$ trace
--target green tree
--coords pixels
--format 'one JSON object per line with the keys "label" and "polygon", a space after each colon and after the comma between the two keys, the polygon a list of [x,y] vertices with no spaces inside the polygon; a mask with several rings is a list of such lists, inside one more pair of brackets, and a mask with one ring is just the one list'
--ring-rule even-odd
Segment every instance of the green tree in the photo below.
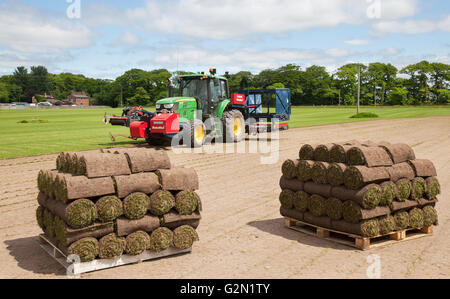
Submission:
{"label": "green tree", "polygon": [[143,87],[138,87],[133,97],[127,99],[126,101],[128,105],[136,106],[139,105],[145,105],[149,104],[150,100],[150,96],[147,92]]}
{"label": "green tree", "polygon": [[5,83],[0,82],[0,103],[9,103],[9,94]]}

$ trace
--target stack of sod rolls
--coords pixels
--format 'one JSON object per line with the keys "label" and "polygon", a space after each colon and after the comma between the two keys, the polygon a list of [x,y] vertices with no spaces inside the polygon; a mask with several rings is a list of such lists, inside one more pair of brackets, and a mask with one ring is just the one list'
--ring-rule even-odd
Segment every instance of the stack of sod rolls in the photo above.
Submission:
{"label": "stack of sod rolls", "polygon": [[370,141],[360,142],[354,140],[346,142],[318,145],[303,145],[299,152],[299,159],[287,160],[283,163],[280,184],[282,191],[279,197],[281,204],[280,212],[284,216],[318,226],[365,237],[375,237],[410,228],[420,228],[439,224],[435,207],[440,190],[440,186],[435,167],[430,160],[416,159],[415,154],[411,147],[405,144],[392,144],[388,142],[375,143]]}
{"label": "stack of sod rolls", "polygon": [[163,150],[143,149],[128,149],[109,152],[105,151],[90,153],[61,153],[56,160],[57,170],[40,170],[37,180],[39,192],[37,200],[39,204],[36,213],[37,222],[49,240],[66,254],[77,254],[83,263],[97,259],[111,259],[119,257],[123,254],[138,255],[147,250],[158,252],[174,247],[180,249],[189,249],[198,238],[197,230],[201,217],[201,200],[195,191],[199,188],[198,177],[194,169],[179,167],[172,167],[167,153]]}

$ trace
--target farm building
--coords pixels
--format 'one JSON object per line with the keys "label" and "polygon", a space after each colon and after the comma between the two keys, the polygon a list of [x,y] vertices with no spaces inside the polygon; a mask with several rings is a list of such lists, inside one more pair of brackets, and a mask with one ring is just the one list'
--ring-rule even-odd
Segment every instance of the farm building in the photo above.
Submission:
{"label": "farm building", "polygon": [[78,92],[73,91],[71,95],[69,95],[67,100],[70,102],[71,102],[76,105],[83,106],[90,106],[90,99],[84,91]]}

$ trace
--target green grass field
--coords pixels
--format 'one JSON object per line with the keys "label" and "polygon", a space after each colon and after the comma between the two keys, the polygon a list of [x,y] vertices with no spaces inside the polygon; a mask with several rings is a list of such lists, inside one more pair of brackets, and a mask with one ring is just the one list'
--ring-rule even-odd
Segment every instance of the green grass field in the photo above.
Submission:
{"label": "green grass field", "polygon": [[[0,159],[54,153],[62,151],[73,151],[94,149],[108,147],[132,145],[146,141],[136,141],[120,138],[113,144],[108,133],[130,135],[127,127],[113,127],[102,123],[104,113],[121,115],[121,109],[90,109],[62,110],[28,109],[26,110],[0,110]],[[356,113],[356,108],[352,107],[293,107],[290,128],[370,120],[372,119],[355,119],[349,118]],[[362,107],[360,112],[371,112],[378,115],[378,119],[411,118],[434,116],[450,116],[450,106],[436,106],[432,107]]]}

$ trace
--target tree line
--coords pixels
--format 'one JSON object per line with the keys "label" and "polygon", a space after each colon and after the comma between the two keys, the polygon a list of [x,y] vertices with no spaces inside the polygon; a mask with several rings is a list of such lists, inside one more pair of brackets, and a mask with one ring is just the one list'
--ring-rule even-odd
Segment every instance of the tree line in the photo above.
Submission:
{"label": "tree line", "polygon": [[[391,64],[380,63],[360,64],[347,64],[332,73],[327,72],[326,67],[314,65],[303,70],[299,65],[289,64],[276,69],[266,69],[257,74],[247,71],[243,71],[230,75],[229,84],[231,92],[248,89],[275,88],[291,88],[293,105],[355,105],[357,100],[358,66],[360,70],[361,90],[361,105],[409,105],[448,104],[450,100],[450,65],[442,63],[432,63],[424,61],[409,65],[399,70]],[[163,98],[168,97],[167,79],[175,74],[163,69],[147,71],[139,69],[131,69],[114,80],[96,79],[70,73],[50,74],[44,66],[34,66],[29,69],[22,66],[16,68],[13,74],[0,77],[0,102],[31,102],[32,97],[38,94],[51,94],[58,100],[66,99],[73,91],[85,91],[94,100],[94,104],[116,107],[122,105],[150,105]],[[190,72],[178,71],[176,74],[186,74]]]}

